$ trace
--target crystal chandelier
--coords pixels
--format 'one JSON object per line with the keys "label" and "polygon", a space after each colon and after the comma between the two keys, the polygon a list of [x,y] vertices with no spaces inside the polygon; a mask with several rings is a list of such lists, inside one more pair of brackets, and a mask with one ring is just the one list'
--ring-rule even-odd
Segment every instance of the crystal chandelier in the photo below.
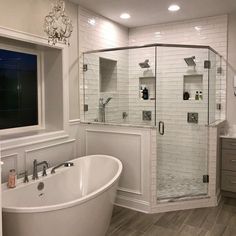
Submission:
{"label": "crystal chandelier", "polygon": [[61,42],[65,44],[70,45],[69,40],[73,30],[72,21],[66,14],[65,11],[65,3],[63,0],[59,0],[54,4],[52,4],[52,8],[48,15],[45,17],[44,26],[44,30],[48,36],[48,43],[52,45],[54,45],[59,42]]}

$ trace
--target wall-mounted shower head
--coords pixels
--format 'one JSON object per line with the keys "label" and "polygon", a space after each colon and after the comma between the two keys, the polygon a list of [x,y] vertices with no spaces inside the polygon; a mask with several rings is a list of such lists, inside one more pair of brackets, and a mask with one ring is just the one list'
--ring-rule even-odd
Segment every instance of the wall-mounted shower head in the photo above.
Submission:
{"label": "wall-mounted shower head", "polygon": [[195,67],[196,66],[195,57],[196,56],[193,56],[189,58],[184,58],[185,61],[188,66],[194,66]]}
{"label": "wall-mounted shower head", "polygon": [[143,62],[139,63],[139,66],[142,68],[150,68],[149,61],[149,59],[147,59]]}

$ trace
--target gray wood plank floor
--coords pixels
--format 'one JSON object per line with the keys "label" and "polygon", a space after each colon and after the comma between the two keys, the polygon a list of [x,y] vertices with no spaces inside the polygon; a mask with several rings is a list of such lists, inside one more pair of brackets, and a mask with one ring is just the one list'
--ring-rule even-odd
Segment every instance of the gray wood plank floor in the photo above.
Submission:
{"label": "gray wood plank floor", "polygon": [[223,198],[219,205],[215,207],[171,212],[155,214],[146,214],[119,207],[114,207],[113,215],[111,221],[110,226],[106,235],[107,236],[193,236],[197,235],[202,236],[236,236],[236,199],[230,198]]}

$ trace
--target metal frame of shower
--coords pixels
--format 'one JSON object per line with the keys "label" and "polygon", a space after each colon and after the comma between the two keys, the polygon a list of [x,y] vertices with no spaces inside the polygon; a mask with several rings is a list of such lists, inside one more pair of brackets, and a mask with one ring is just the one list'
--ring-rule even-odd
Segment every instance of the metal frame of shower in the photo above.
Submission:
{"label": "metal frame of shower", "polygon": [[93,50],[87,51],[82,53],[84,54],[88,54],[92,53],[105,52],[114,51],[123,50],[136,49],[150,47],[171,47],[184,48],[207,49],[211,50],[213,52],[221,57],[223,56],[211,47],[204,45],[195,45],[177,44],[162,44],[156,43],[158,44],[150,44],[139,46],[133,46],[121,47],[111,48],[95,50]]}
{"label": "metal frame of shower", "polygon": [[[206,49],[211,51],[220,57],[222,64],[222,59],[226,61],[227,63],[228,64],[227,60],[225,60],[223,56],[211,47],[210,46],[202,45],[197,45],[177,44],[170,44],[156,43],[154,44],[148,44],[140,46],[132,46],[120,47],[103,49],[93,50],[83,52],[83,63],[84,61],[84,55],[89,54],[103,52],[107,52],[124,50],[137,49],[153,47],[155,48],[155,53],[157,56],[157,48],[160,47],[164,47],[181,48],[185,48],[202,49]],[[209,124],[209,85],[208,87],[208,126]],[[157,72],[157,66],[155,62],[155,76]],[[83,85],[85,82],[85,76],[83,76]],[[155,111],[155,127],[156,125],[156,115],[157,115]],[[209,70],[208,72],[208,85],[209,83]],[[210,58],[210,54],[208,51],[208,58]],[[155,98],[155,106],[155,108],[157,104],[156,103],[157,102]],[[84,102],[85,100],[85,90],[84,92]],[[156,79],[155,81],[155,88],[156,86]],[[156,89],[155,91],[155,96],[156,98]]]}

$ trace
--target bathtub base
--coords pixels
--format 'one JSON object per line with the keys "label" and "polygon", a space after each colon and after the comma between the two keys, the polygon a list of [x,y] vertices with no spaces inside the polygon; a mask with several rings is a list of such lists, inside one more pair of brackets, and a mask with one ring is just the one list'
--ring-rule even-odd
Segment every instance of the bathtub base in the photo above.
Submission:
{"label": "bathtub base", "polygon": [[93,199],[89,201],[82,204],[78,205],[72,207],[54,211],[30,213],[13,213],[7,212],[3,213],[3,235],[6,236],[72,236],[104,236],[109,226],[110,221],[112,212],[116,188],[116,184],[112,188]]}

